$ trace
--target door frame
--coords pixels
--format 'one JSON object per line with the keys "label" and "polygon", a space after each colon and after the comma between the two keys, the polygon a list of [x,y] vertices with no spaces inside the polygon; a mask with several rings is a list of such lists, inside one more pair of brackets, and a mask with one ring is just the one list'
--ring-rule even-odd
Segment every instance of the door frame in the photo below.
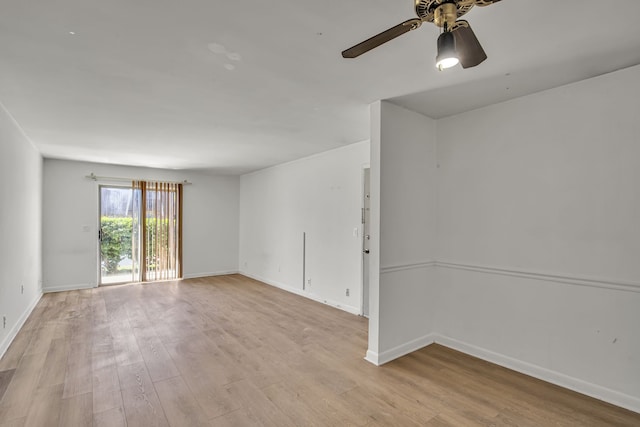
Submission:
{"label": "door frame", "polygon": [[117,188],[128,189],[133,191],[133,187],[131,185],[117,184],[98,184],[97,227],[96,237],[97,269],[97,286],[100,287],[125,284],[130,283],[134,283],[133,276],[133,272],[132,270],[131,280],[122,282],[102,283],[102,267],[101,262],[102,260],[100,232],[101,234],[102,200],[102,188]]}
{"label": "door frame", "polygon": [[[365,229],[365,225],[361,219],[360,228],[361,244],[359,245],[360,255],[361,288],[360,297],[360,312],[361,316],[368,318],[368,314],[365,314],[365,279],[367,276],[365,273],[364,249]],[[366,171],[369,170],[369,181],[370,179],[371,168],[369,163],[367,163],[362,165],[361,170],[361,203],[362,215],[364,214],[366,194]],[[370,279],[370,271],[368,276]],[[370,188],[370,181],[369,186]]]}

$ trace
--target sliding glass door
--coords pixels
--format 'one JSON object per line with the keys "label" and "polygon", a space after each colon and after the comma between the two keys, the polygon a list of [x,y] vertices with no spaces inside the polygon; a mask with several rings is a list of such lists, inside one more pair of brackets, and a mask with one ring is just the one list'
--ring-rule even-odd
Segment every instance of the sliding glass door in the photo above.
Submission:
{"label": "sliding glass door", "polygon": [[131,187],[99,186],[100,216],[99,242],[100,250],[100,285],[124,283],[134,281],[133,270],[134,258],[132,254],[133,210],[133,191]]}
{"label": "sliding glass door", "polygon": [[173,183],[134,181],[130,187],[100,186],[100,285],[133,282],[176,279],[182,277],[182,228],[181,224],[182,208],[182,185]]}

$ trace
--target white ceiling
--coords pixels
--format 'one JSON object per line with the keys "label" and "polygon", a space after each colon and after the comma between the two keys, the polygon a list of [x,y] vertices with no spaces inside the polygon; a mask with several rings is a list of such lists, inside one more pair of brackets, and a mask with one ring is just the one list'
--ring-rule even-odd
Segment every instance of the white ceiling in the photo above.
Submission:
{"label": "white ceiling", "polygon": [[369,103],[384,98],[435,118],[446,116],[640,63],[640,0],[505,0],[485,8],[476,7],[466,16],[490,58],[477,68],[439,72],[433,67],[438,29],[429,23],[356,59],[342,59],[339,52],[414,15],[412,0],[282,0],[260,1],[180,0],[5,0],[0,9],[0,100],[46,157],[180,169],[202,169],[219,173],[243,173],[369,138]]}

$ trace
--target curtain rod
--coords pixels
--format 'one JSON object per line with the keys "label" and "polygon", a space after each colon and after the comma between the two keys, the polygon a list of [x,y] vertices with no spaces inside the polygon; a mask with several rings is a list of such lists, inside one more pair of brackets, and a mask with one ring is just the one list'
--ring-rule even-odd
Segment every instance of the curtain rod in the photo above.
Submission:
{"label": "curtain rod", "polygon": [[[116,177],[98,176],[93,173],[89,175],[85,176],[85,178],[90,179],[94,181],[110,181],[127,182],[131,182],[136,180],[143,181],[148,181],[145,179],[137,179],[121,177]],[[187,180],[181,181],[162,181],[174,184],[191,185],[192,183]]]}

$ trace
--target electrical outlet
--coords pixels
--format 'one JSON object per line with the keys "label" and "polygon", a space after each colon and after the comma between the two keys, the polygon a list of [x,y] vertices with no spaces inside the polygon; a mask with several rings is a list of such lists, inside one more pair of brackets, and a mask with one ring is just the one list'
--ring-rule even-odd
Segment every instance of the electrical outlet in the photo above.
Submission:
{"label": "electrical outlet", "polygon": [[311,285],[311,279],[309,279],[311,278],[307,279],[307,284],[310,285]]}
{"label": "electrical outlet", "polygon": [[21,294],[24,294],[24,285],[21,285]]}
{"label": "electrical outlet", "polygon": [[350,296],[350,292],[349,288],[347,288],[345,293],[348,298]]}
{"label": "electrical outlet", "polygon": [[7,328],[6,327],[6,316],[3,316],[3,329]]}

